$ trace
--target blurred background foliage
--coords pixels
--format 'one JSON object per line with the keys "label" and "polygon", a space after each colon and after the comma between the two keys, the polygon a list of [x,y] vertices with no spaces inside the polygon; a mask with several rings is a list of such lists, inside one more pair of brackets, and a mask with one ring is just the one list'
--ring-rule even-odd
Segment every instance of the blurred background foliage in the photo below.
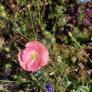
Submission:
{"label": "blurred background foliage", "polygon": [[[54,92],[91,92],[92,90],[92,36],[92,5],[91,1],[86,2],[75,0],[0,0],[0,88],[1,92],[46,92],[44,84],[47,83],[51,85],[52,85],[53,91]],[[17,57],[19,50],[25,48],[25,44],[29,41],[36,41],[34,40],[39,41],[45,45],[48,49],[50,54],[50,57],[48,65],[44,67],[40,70],[36,72],[27,72],[22,69],[19,64],[18,61]]]}

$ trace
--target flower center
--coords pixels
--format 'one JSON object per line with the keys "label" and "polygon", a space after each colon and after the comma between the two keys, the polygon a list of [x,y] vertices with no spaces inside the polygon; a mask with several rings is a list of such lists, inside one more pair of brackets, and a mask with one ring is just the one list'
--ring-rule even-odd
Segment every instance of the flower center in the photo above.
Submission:
{"label": "flower center", "polygon": [[36,60],[38,56],[37,57],[37,53],[33,53],[32,52],[31,57],[32,60]]}

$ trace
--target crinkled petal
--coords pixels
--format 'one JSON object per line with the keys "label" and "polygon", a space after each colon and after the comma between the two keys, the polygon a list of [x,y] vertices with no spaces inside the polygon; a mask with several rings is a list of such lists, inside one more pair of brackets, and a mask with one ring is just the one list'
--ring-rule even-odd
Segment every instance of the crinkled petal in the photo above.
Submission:
{"label": "crinkled petal", "polygon": [[39,54],[40,52],[41,58],[40,65],[43,66],[45,66],[48,62],[49,57],[49,53],[47,49],[44,45],[39,42],[35,41],[31,42],[28,42],[26,45],[26,47],[33,47],[38,50]]}
{"label": "crinkled petal", "polygon": [[49,55],[47,48],[43,48],[41,52],[41,60],[40,65],[43,66],[44,66],[48,63]]}
{"label": "crinkled petal", "polygon": [[28,42],[26,45],[26,47],[33,47],[31,46],[36,47],[34,46],[38,47],[42,47],[44,45],[37,41],[31,41],[33,42]]}
{"label": "crinkled petal", "polygon": [[18,53],[18,58],[19,62],[22,62],[22,57],[23,49],[19,51],[21,52]]}
{"label": "crinkled petal", "polygon": [[28,71],[36,71],[40,69],[40,66],[37,61],[33,63],[28,63],[26,67]]}

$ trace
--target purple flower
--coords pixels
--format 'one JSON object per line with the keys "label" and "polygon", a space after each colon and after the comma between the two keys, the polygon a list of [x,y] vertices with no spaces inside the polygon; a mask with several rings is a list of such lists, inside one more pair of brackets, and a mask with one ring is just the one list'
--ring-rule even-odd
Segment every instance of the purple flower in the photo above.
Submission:
{"label": "purple flower", "polygon": [[80,2],[87,2],[91,0],[89,0],[77,0]]}
{"label": "purple flower", "polygon": [[46,90],[45,88],[46,92],[53,92],[53,89],[51,85],[47,84],[45,84]]}

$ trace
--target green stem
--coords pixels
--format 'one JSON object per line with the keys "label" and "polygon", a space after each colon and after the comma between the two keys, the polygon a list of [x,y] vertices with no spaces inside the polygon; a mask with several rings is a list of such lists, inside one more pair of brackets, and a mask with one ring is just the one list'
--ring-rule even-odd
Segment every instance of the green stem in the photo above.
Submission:
{"label": "green stem", "polygon": [[39,16],[39,25],[41,21],[40,16],[41,18],[40,13],[40,5],[39,0],[37,0],[37,5]]}
{"label": "green stem", "polygon": [[32,24],[33,32],[35,36],[35,40],[37,40],[36,32],[35,32],[33,20],[32,15],[32,13],[30,9],[30,5],[28,8],[29,10],[31,23]]}
{"label": "green stem", "polygon": [[89,58],[85,51],[82,47],[76,40],[72,35],[72,33],[70,32],[68,33],[69,35],[72,39],[82,50],[88,58],[92,64],[92,60],[90,58],[90,56]]}
{"label": "green stem", "polygon": [[17,84],[22,83],[27,83],[31,81],[14,81],[4,80],[0,80],[0,82],[5,83],[6,82],[8,82],[19,83]]}
{"label": "green stem", "polygon": [[84,50],[76,40],[72,35],[71,31],[70,33],[69,31],[69,35],[72,39],[82,50],[86,55],[86,52]]}

